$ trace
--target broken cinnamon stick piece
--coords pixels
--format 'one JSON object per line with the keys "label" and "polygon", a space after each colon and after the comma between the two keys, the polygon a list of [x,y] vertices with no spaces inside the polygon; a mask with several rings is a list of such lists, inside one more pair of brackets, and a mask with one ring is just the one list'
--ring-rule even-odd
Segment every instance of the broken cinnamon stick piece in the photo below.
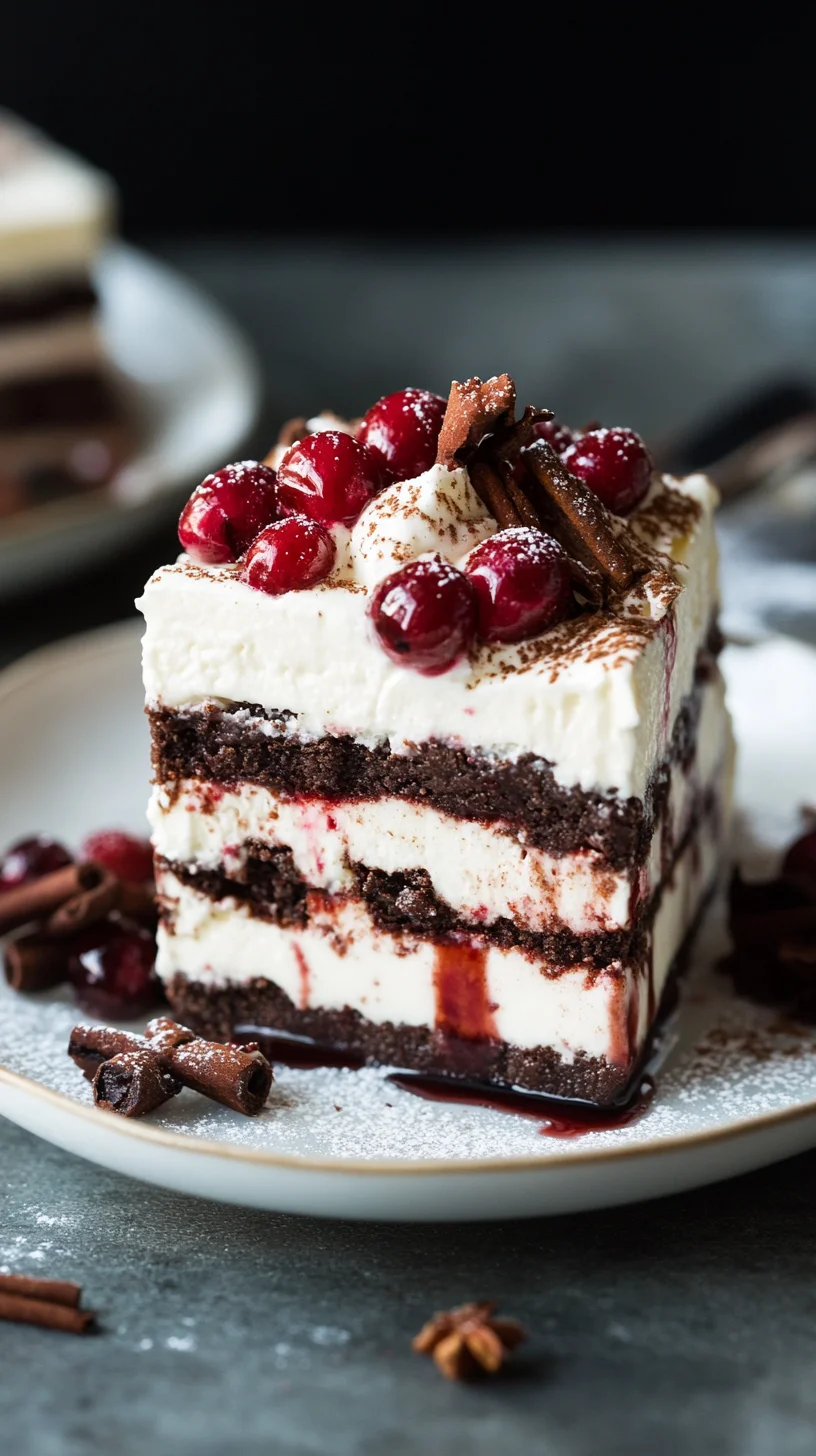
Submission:
{"label": "broken cinnamon stick piece", "polygon": [[95,1319],[94,1311],[85,1311],[57,1302],[0,1292],[0,1320],[31,1324],[60,1331],[80,1334],[85,1332]]}
{"label": "broken cinnamon stick piece", "polygon": [[154,1110],[180,1092],[181,1084],[164,1066],[160,1057],[150,1049],[146,1048],[121,1053],[99,1065],[93,1083],[94,1102],[96,1106],[126,1117],[141,1117]]}
{"label": "broken cinnamon stick piece", "polygon": [[[629,547],[628,537],[615,533],[610,512],[584,482],[571,474],[551,446],[545,440],[538,440],[524,449],[521,456],[541,489],[544,500],[542,515],[546,529],[552,529],[570,555],[591,569],[599,570],[618,588],[625,589],[632,583],[641,565],[640,560]],[[557,534],[560,525],[563,535]]]}
{"label": "broken cinnamon stick piece", "polygon": [[480,378],[474,377],[463,382],[453,381],[438,441],[436,461],[452,469],[461,464],[468,451],[476,448],[486,434],[513,421],[515,407],[515,384],[506,373],[483,382]]}
{"label": "broken cinnamon stick piece", "polygon": [[46,923],[46,931],[53,936],[60,937],[70,936],[96,923],[119,906],[122,889],[120,880],[106,867],[91,864],[88,868],[98,871],[98,880],[63,903],[52,913]]}
{"label": "broken cinnamon stick piece", "polygon": [[68,901],[97,885],[100,881],[102,872],[93,862],[67,865],[35,880],[0,892],[0,935],[50,915]]}
{"label": "broken cinnamon stick piece", "polygon": [[14,1295],[41,1300],[77,1309],[81,1296],[81,1286],[71,1281],[53,1280],[27,1275],[0,1274],[0,1294]]}
{"label": "broken cinnamon stick piece", "polygon": [[12,989],[19,992],[35,992],[52,988],[66,980],[69,951],[65,941],[35,932],[19,938],[5,946],[3,959],[6,978]]}
{"label": "broken cinnamon stick piece", "polygon": [[271,1065],[259,1051],[248,1052],[240,1047],[205,1041],[169,1018],[157,1018],[146,1027],[147,1038],[159,1050],[163,1063],[184,1085],[201,1094],[247,1116],[258,1115],[267,1101],[273,1078]]}

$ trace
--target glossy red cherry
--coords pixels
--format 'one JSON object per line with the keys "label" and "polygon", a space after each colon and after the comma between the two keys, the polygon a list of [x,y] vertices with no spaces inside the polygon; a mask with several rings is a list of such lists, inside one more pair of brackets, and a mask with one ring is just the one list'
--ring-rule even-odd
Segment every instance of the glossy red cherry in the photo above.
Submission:
{"label": "glossy red cherry", "polygon": [[301,514],[280,520],[268,527],[258,536],[246,555],[241,573],[242,579],[255,589],[274,595],[313,586],[324,580],[332,570],[336,553],[335,543],[325,526]]}
{"label": "glossy red cherry", "polygon": [[407,388],[380,399],[364,416],[357,433],[358,439],[378,453],[387,466],[393,479],[399,481],[420,475],[433,465],[436,457],[437,443],[446,408],[446,400],[426,390]]}
{"label": "glossy red cherry", "polygon": [[572,431],[558,420],[554,418],[546,421],[538,421],[533,427],[532,433],[533,439],[545,439],[559,455],[563,454],[574,441],[574,436]]}
{"label": "glossy red cherry", "polygon": [[435,676],[449,669],[469,649],[475,636],[476,616],[476,601],[472,586],[464,574],[443,560],[430,559],[411,562],[386,578],[376,589],[369,604],[369,614],[381,646],[394,663],[410,667],[427,676]]}
{"label": "glossy red cherry", "polygon": [[621,516],[628,515],[644,497],[648,491],[654,466],[651,455],[639,435],[632,430],[623,428],[598,428],[590,431],[576,439],[563,454],[564,462],[572,473],[582,479],[610,510]]}
{"label": "glossy red cherry", "polygon": [[155,941],[150,933],[133,922],[124,919],[110,918],[90,928],[77,937],[68,964],[68,976],[74,986],[80,1006],[96,1018],[112,1021],[133,1018],[141,1015],[163,998],[161,984],[155,973]]}
{"label": "glossy red cherry", "polygon": [[153,854],[150,842],[145,838],[134,836],[120,830],[102,830],[87,836],[81,848],[81,858],[102,864],[121,880],[130,884],[143,884],[153,880]]}
{"label": "glossy red cherry", "polygon": [[229,465],[209,476],[196,487],[181,514],[178,531],[180,543],[191,559],[201,564],[212,565],[235,561],[243,554],[261,530],[277,517],[275,470],[252,460]]}
{"label": "glossy red cherry", "polygon": [[816,889],[816,828],[805,834],[790,846],[783,861],[782,873],[812,884]]}
{"label": "glossy red cherry", "polygon": [[18,841],[8,849],[0,861],[0,893],[32,881],[72,863],[73,857],[60,843],[46,836],[37,836]]}
{"label": "glossy red cherry", "polygon": [[468,557],[464,570],[475,590],[478,610],[477,628],[479,636],[485,641],[513,643],[534,636],[563,619],[571,609],[573,601],[571,577],[568,559],[561,546],[544,532],[527,527],[517,527],[502,531],[478,544]]}
{"label": "glossy red cherry", "polygon": [[307,436],[290,448],[279,464],[276,495],[282,515],[302,514],[324,525],[339,523],[351,526],[370,499],[387,483],[388,477],[380,457],[355,438],[341,431],[327,430]]}

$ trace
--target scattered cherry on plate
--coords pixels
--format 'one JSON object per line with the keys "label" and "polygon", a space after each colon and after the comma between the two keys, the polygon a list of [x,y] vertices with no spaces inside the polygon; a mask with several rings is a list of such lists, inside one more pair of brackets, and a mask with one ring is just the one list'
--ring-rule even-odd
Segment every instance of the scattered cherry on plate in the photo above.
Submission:
{"label": "scattered cherry on plate", "polygon": [[136,1018],[163,999],[161,984],[155,972],[156,945],[152,935],[136,923],[120,917],[110,917],[79,934],[73,945],[68,965],[68,976],[75,989],[80,1006],[91,1015],[109,1021]]}
{"label": "scattered cherry on plate", "polygon": [[368,610],[379,643],[391,660],[400,665],[410,667],[427,676],[436,676],[450,669],[473,643],[476,627],[476,596],[468,578],[447,562],[434,558],[409,562],[381,582],[371,597]]}
{"label": "scattered cherry on plate", "polygon": [[399,481],[415,477],[430,469],[436,459],[437,443],[447,405],[442,397],[423,389],[407,388],[383,397],[368,410],[357,431],[357,438],[381,457],[394,480]]}
{"label": "scattered cherry on plate", "polygon": [[640,436],[633,430],[625,428],[597,428],[589,431],[577,438],[564,452],[563,459],[571,473],[583,480],[609,509],[620,516],[627,516],[642,500],[648,491],[654,466],[650,453]]}
{"label": "scattered cherry on plate", "polygon": [[380,456],[354,437],[342,431],[326,430],[307,436],[292,446],[280,462],[277,477],[277,499],[280,512],[283,516],[303,515],[324,525],[339,523],[352,526],[365,506],[390,479]]}
{"label": "scattered cherry on plate", "polygon": [[277,518],[278,510],[276,496],[276,473],[270,466],[254,461],[244,461],[228,465],[208,476],[195,488],[180,516],[178,531],[180,543],[192,560],[200,564],[215,565],[236,561],[246,550],[261,530]]}
{"label": "scattered cherry on plate", "polygon": [[325,526],[303,515],[294,515],[275,522],[260,533],[246,554],[241,573],[242,579],[255,589],[271,595],[313,587],[327,578],[334,564],[336,552],[334,540]]}
{"label": "scattered cherry on plate", "polygon": [[561,546],[547,533],[528,527],[514,527],[497,533],[483,541],[469,553],[464,570],[476,593],[478,635],[487,642],[513,643],[535,636],[566,617],[573,606],[572,582],[568,557]]}
{"label": "scattered cherry on plate", "polygon": [[816,889],[816,828],[809,831],[794,842],[787,850],[782,867],[783,875],[802,881]]}
{"label": "scattered cherry on plate", "polygon": [[120,830],[101,830],[87,836],[82,845],[80,853],[82,859],[95,861],[108,869],[124,883],[138,885],[146,884],[153,880],[153,851],[149,841]]}
{"label": "scattered cherry on plate", "polygon": [[43,835],[23,839],[12,845],[0,859],[0,893],[34,881],[73,862],[73,857],[61,843]]}

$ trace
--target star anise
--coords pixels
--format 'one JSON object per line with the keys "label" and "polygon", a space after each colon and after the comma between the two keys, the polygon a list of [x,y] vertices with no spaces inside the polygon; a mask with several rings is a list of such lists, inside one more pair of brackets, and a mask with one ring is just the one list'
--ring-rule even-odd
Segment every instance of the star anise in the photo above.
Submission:
{"label": "star anise", "polygon": [[467,1303],[450,1311],[439,1312],[421,1329],[411,1344],[415,1352],[432,1356],[438,1368],[445,1377],[452,1380],[466,1380],[483,1373],[494,1374],[499,1370],[510,1352],[528,1337],[527,1331],[517,1320],[494,1316],[495,1303],[488,1301]]}

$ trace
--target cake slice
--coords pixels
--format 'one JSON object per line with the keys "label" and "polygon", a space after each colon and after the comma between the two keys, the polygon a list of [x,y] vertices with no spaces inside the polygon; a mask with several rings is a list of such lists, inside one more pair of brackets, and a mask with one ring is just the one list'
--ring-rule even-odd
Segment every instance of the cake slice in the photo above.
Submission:
{"label": "cake slice", "polygon": [[65,494],[105,484],[133,447],[98,322],[98,301],[93,277],[95,264],[113,223],[115,193],[110,179],[4,112],[0,112],[0,516]]}
{"label": "cake slice", "polygon": [[198,487],[180,520],[183,557],[157,571],[144,589],[144,672],[156,777],[150,808],[160,900],[159,971],[178,1018],[217,1040],[259,1028],[291,1033],[384,1064],[603,1103],[619,1099],[638,1068],[670,980],[723,864],[734,750],[716,657],[718,589],[713,487],[700,475],[680,480],[656,474],[645,446],[631,430],[595,430],[576,437],[539,409],[516,420],[512,380],[453,386],[449,402],[412,390],[381,400],[355,429],[326,416],[293,423],[266,464],[228,467]]}

